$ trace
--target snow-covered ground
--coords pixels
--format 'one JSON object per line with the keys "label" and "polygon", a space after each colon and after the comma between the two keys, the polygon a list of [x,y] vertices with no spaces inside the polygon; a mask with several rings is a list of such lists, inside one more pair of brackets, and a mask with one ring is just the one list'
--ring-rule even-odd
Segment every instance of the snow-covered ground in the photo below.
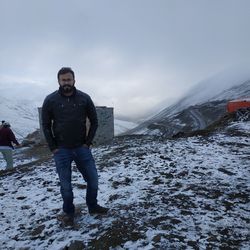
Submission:
{"label": "snow-covered ground", "polygon": [[[18,171],[10,174],[2,172],[0,176],[0,194],[1,200],[0,207],[1,249],[61,249],[75,241],[83,242],[87,249],[236,249],[249,249],[250,241],[249,229],[250,223],[249,197],[250,185],[249,181],[250,139],[250,122],[243,123],[233,123],[228,127],[207,137],[202,136],[165,140],[149,136],[145,137],[130,136],[117,138],[112,145],[93,149],[100,177],[99,194],[98,199],[101,204],[108,206],[111,210],[107,216],[89,216],[84,200],[86,187],[78,171],[73,171],[73,180],[75,203],[78,211],[76,228],[72,229],[62,228],[58,222],[57,217],[61,210],[61,198],[59,190],[58,180],[53,161],[49,158],[44,161],[25,168],[17,167]],[[14,158],[20,157],[20,151]]]}
{"label": "snow-covered ground", "polygon": [[[23,147],[21,148],[15,148],[13,151],[14,163],[13,161],[14,168],[21,165],[25,164],[30,163],[37,160],[37,158],[35,157],[31,157],[29,158],[23,157],[23,150],[24,152],[27,148],[28,147]],[[6,163],[4,159],[2,154],[0,152],[0,170],[4,170],[6,166]]]}

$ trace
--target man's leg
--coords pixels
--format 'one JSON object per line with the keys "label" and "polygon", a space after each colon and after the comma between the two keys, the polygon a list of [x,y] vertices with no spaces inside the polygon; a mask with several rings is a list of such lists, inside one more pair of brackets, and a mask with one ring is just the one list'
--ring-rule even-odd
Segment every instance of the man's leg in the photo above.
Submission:
{"label": "man's leg", "polygon": [[73,154],[74,156],[74,160],[79,170],[87,183],[86,200],[87,205],[89,209],[97,206],[97,202],[98,182],[98,177],[95,162],[90,149],[86,147],[80,147],[75,149],[74,150]]}
{"label": "man's leg", "polygon": [[13,167],[13,154],[12,149],[2,149],[1,151],[6,162],[7,163],[6,168],[7,169],[12,169]]}
{"label": "man's leg", "polygon": [[75,208],[73,202],[73,194],[71,182],[71,175],[72,173],[71,168],[71,164],[73,159],[72,156],[72,152],[70,149],[60,148],[59,151],[54,154],[54,158],[56,165],[56,167],[60,182],[60,189],[63,200],[63,210],[66,214],[73,215],[75,210]]}

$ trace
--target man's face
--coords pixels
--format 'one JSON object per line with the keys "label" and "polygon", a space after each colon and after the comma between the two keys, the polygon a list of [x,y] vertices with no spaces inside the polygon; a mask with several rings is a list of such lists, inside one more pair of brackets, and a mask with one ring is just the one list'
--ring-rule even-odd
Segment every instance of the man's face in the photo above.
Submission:
{"label": "man's face", "polygon": [[68,73],[67,73],[59,75],[59,77],[58,81],[61,88],[63,89],[64,93],[70,93],[73,89],[75,82],[75,81],[72,74],[70,72]]}

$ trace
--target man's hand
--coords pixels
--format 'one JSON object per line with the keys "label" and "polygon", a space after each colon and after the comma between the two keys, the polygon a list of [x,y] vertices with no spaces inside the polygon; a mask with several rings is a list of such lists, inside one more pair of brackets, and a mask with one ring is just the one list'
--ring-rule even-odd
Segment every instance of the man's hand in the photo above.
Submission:
{"label": "man's hand", "polygon": [[55,149],[51,152],[54,154],[59,151],[59,149]]}

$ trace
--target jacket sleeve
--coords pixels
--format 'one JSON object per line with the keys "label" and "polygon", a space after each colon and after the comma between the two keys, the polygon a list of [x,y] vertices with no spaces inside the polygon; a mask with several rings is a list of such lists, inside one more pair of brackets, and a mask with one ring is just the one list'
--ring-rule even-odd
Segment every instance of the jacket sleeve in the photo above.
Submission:
{"label": "jacket sleeve", "polygon": [[17,145],[19,145],[19,143],[16,138],[14,134],[10,128],[9,135],[10,141]]}
{"label": "jacket sleeve", "polygon": [[87,107],[87,116],[90,122],[90,126],[87,137],[86,142],[86,143],[89,147],[91,145],[93,140],[96,133],[96,131],[98,127],[98,121],[97,116],[96,109],[93,102],[89,96]]}
{"label": "jacket sleeve", "polygon": [[51,151],[52,151],[57,148],[56,142],[52,131],[52,125],[53,119],[52,108],[49,101],[48,96],[44,101],[42,108],[41,118],[42,120],[42,127],[45,138]]}

